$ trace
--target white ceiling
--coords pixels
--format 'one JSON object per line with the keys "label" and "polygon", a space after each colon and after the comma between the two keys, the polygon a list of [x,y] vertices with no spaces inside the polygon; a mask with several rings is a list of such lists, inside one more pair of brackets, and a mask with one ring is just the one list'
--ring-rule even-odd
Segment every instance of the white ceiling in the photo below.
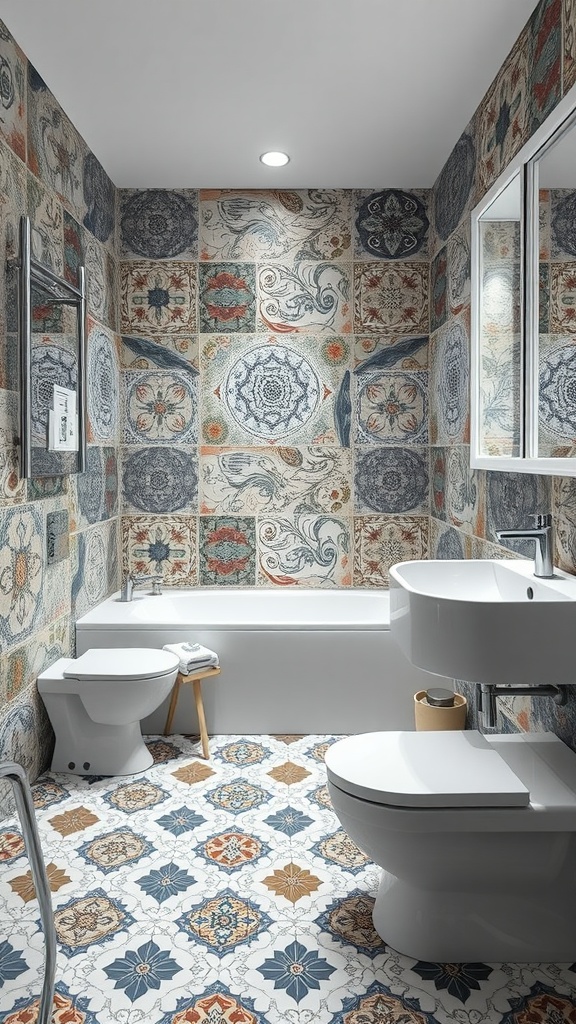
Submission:
{"label": "white ceiling", "polygon": [[[118,187],[430,187],[535,6],[537,0],[0,0],[0,15]],[[257,158],[268,149],[283,149],[292,156],[286,168],[265,168]]]}

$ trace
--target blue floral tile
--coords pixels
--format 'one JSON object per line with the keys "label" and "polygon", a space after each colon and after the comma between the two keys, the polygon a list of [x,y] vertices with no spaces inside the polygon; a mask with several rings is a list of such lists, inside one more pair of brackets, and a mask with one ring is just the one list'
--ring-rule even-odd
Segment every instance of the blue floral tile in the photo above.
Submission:
{"label": "blue floral tile", "polygon": [[221,958],[239,946],[248,945],[272,924],[270,917],[254,902],[237,896],[231,889],[224,889],[217,895],[193,907],[176,920],[176,925],[190,940],[203,946],[210,952]]}
{"label": "blue floral tile", "polygon": [[87,450],[86,470],[72,477],[73,505],[73,514],[71,524],[71,530],[82,529],[89,525],[112,517],[117,513],[118,481],[118,470],[116,452],[115,448],[88,445]]}
{"label": "blue floral tile", "polygon": [[189,189],[168,190],[164,189],[124,190],[120,190],[121,259],[129,259],[142,257],[153,260],[195,259],[197,255],[197,230],[198,226],[197,193]]}
{"label": "blue floral tile", "polygon": [[216,189],[200,191],[200,260],[218,260],[263,261],[292,259],[329,260],[350,258],[351,240],[350,225],[351,195],[345,190],[323,189],[293,190],[251,190]]}
{"label": "blue floral tile", "polygon": [[255,329],[256,305],[256,291],[255,268],[249,264],[217,263],[219,264],[199,264],[199,328],[201,332],[214,333],[219,331],[253,333]]}
{"label": "blue floral tile", "polygon": [[160,905],[175,895],[184,892],[197,880],[185,870],[173,862],[169,862],[157,869],[152,869],[148,874],[141,877],[137,880],[137,884],[145,893],[153,898]]}
{"label": "blue floral tile", "polygon": [[3,939],[0,943],[0,989],[8,981],[16,978],[29,969],[28,963],[23,959],[22,954],[25,950],[18,950],[13,947],[11,943]]}
{"label": "blue floral tile", "polygon": [[427,453],[425,449],[404,447],[382,447],[359,452],[356,458],[355,491],[355,506],[358,511],[379,512],[394,515],[407,512],[413,513],[428,511],[428,498],[429,478]]}
{"label": "blue floral tile", "polygon": [[313,824],[313,819],[299,810],[288,805],[265,818],[264,822],[277,831],[281,832],[290,837],[297,834]]}
{"label": "blue floral tile", "polygon": [[115,210],[116,190],[114,185],[102,166],[93,153],[89,152],[84,156],[82,175],[83,198],[86,209],[83,219],[83,224],[100,242],[105,243],[112,239],[115,222]]}
{"label": "blue floral tile", "polygon": [[147,777],[141,777],[135,782],[131,782],[117,786],[109,793],[105,795],[104,800],[114,809],[120,810],[127,814],[131,814],[150,809],[163,801],[167,794],[165,790],[154,784]]}
{"label": "blue floral tile", "polygon": [[254,585],[256,569],[256,550],[255,519],[247,517],[201,517],[199,521],[199,552],[200,580],[203,585],[225,584],[230,585]]}
{"label": "blue floral tile", "polygon": [[138,448],[123,448],[122,453],[122,477],[123,511],[128,512],[141,512],[163,514],[195,510],[198,486],[197,457],[189,451],[157,445],[157,446]]}
{"label": "blue floral tile", "polygon": [[347,334],[352,330],[351,279],[351,267],[337,264],[302,262],[291,265],[259,265],[257,279],[258,305],[258,331],[313,333]]}
{"label": "blue floral tile", "polygon": [[355,222],[356,233],[355,259],[375,258],[394,260],[428,258],[428,232],[429,222],[427,212],[429,191],[404,191],[397,189],[388,189],[378,192],[359,192],[355,194],[356,216]]}
{"label": "blue floral tile", "polygon": [[104,971],[109,978],[115,982],[114,987],[124,991],[129,1000],[133,1003],[151,990],[159,990],[163,981],[170,980],[182,969],[170,954],[170,950],[163,950],[151,939],[134,950],[128,950],[125,956],[116,959],[110,964],[104,967]]}
{"label": "blue floral tile", "polygon": [[227,763],[242,766],[246,766],[261,763],[270,757],[270,753],[262,744],[241,740],[224,746],[218,749],[215,756]]}
{"label": "blue floral tile", "polygon": [[98,441],[106,443],[115,440],[119,422],[119,361],[114,337],[110,331],[89,320],[88,324],[87,355],[87,399],[88,421],[88,440],[92,442]]}
{"label": "blue floral tile", "polygon": [[165,371],[133,373],[128,371],[122,374],[124,398],[124,444],[194,444],[197,440],[197,422],[198,400],[196,378],[188,373],[177,373]]}
{"label": "blue floral tile", "polygon": [[434,219],[437,234],[442,241],[446,240],[458,226],[466,209],[473,191],[476,157],[474,138],[467,128],[456,143],[437,180],[434,192]]}
{"label": "blue floral tile", "polygon": [[298,1005],[311,989],[318,990],[322,981],[327,981],[334,972],[336,968],[329,964],[326,958],[319,956],[319,949],[308,949],[300,942],[294,941],[282,950],[275,950],[273,958],[267,958],[257,969],[264,978],[274,983],[274,988],[284,990],[288,996]]}
{"label": "blue floral tile", "polygon": [[231,831],[212,835],[206,841],[197,847],[196,852],[204,861],[229,873],[233,872],[257,861],[262,857],[270,853],[270,847],[258,837],[239,831]]}
{"label": "blue floral tile", "polygon": [[427,443],[428,437],[428,415],[427,374],[379,372],[363,372],[357,378],[356,412],[357,420],[357,442],[374,444],[380,442],[387,444]]}
{"label": "blue floral tile", "polygon": [[161,827],[177,837],[195,829],[200,825],[206,823],[206,818],[186,806],[182,806],[181,808],[173,810],[156,820]]}
{"label": "blue floral tile", "polygon": [[472,992],[480,989],[480,982],[484,981],[489,978],[493,971],[491,967],[482,963],[467,963],[455,964],[433,963],[419,961],[412,967],[412,971],[422,979],[432,981],[438,991],[445,990],[461,1003],[465,1004]]}

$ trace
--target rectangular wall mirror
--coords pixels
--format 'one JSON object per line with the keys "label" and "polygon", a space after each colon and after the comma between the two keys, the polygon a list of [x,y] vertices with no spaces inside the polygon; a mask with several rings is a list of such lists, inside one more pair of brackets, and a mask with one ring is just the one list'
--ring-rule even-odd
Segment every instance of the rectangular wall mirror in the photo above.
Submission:
{"label": "rectangular wall mirror", "polygon": [[502,174],[472,214],[471,467],[485,469],[576,476],[576,90],[574,86]]}

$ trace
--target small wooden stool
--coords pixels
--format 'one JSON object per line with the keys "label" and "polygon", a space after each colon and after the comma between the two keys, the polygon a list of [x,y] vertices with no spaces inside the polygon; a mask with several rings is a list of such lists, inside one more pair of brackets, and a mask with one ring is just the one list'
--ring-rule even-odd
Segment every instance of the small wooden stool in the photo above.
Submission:
{"label": "small wooden stool", "polygon": [[183,684],[192,683],[199,726],[203,757],[208,760],[210,756],[208,735],[202,697],[201,686],[202,680],[219,675],[221,671],[220,667],[208,667],[186,675],[178,672],[172,693],[167,717],[164,730],[164,735],[169,735],[181,688]]}

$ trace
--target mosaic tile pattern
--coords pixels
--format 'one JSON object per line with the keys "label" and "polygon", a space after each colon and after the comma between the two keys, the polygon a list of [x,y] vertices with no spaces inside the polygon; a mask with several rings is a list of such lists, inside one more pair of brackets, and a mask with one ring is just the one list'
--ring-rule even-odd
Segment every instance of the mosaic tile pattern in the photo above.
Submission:
{"label": "mosaic tile pattern", "polygon": [[351,584],[351,548],[349,523],[333,516],[301,513],[291,518],[259,518],[257,539],[259,566],[261,581],[265,584],[314,586],[346,586]]}
{"label": "mosaic tile pattern", "polygon": [[[160,802],[133,810],[126,825],[112,806],[125,787],[124,780],[45,775],[34,788],[39,827],[49,878],[60,945],[57,975],[55,1020],[94,1024],[145,1019],[152,1024],[217,1021],[221,1024],[270,1024],[313,1020],[321,1024],[446,1024],[450,1021],[495,1024],[570,1020],[576,1011],[576,977],[571,965],[437,964],[418,961],[387,947],[373,929],[371,917],[380,871],[344,837],[329,804],[317,804],[310,796],[326,784],[322,753],[336,737],[216,737],[211,740],[212,772],[188,784],[182,770],[198,764],[195,740],[174,736],[148,740],[157,762],[134,785],[160,794]],[[19,921],[0,950],[2,998],[7,1024],[25,1024],[38,997],[42,941],[20,829],[10,818],[0,826],[0,856],[4,865],[0,901],[0,921]],[[288,750],[292,771],[285,775]],[[194,812],[184,805],[192,797]]]}
{"label": "mosaic tile pattern", "polygon": [[528,82],[529,70],[528,37],[528,27],[516,43],[489,90],[480,107],[478,134],[479,145],[478,160],[478,177],[482,194],[486,191],[527,139],[529,135],[529,113]]}
{"label": "mosaic tile pattern", "polygon": [[70,205],[73,212],[80,213],[83,209],[82,179],[83,161],[86,151],[85,144],[72,124],[33,67],[28,65],[28,165],[33,174],[39,177],[44,184]]}
{"label": "mosaic tile pattern", "polygon": [[337,334],[350,332],[352,328],[351,289],[350,268],[339,264],[311,263],[302,261],[291,266],[275,265],[259,267],[257,280],[258,294],[258,329],[264,331],[317,333],[327,331]]}
{"label": "mosaic tile pattern", "polygon": [[355,266],[354,328],[357,333],[406,333],[428,332],[428,274],[426,265],[413,262],[390,264],[359,264]]}
{"label": "mosaic tile pattern", "polygon": [[120,190],[120,201],[121,258],[143,257],[156,260],[197,258],[197,200],[195,191],[183,189],[178,190],[148,189],[144,190]]}
{"label": "mosaic tile pattern", "polygon": [[215,333],[219,331],[253,333],[255,329],[256,319],[256,290],[255,269],[253,265],[234,263],[220,263],[211,265],[199,265],[199,289],[200,331]]}
{"label": "mosaic tile pattern", "polygon": [[2,79],[2,94],[0,120],[0,134],[18,157],[25,162],[26,153],[26,58],[2,22],[0,29],[0,64]]}
{"label": "mosaic tile pattern", "polygon": [[427,558],[428,551],[429,520],[427,516],[400,516],[366,515],[354,517],[354,585],[362,587],[387,587],[389,583],[389,567],[399,561]]}
{"label": "mosaic tile pattern", "polygon": [[158,513],[163,514],[194,509],[197,497],[198,483],[197,459],[187,451],[160,445],[149,447],[124,448],[122,452],[122,503],[123,511]]}
{"label": "mosaic tile pattern", "polygon": [[193,443],[197,441],[197,392],[195,379],[191,374],[163,372],[137,373],[126,372],[122,375],[124,388],[124,444],[164,444]]}
{"label": "mosaic tile pattern", "polygon": [[431,411],[430,416],[431,442],[450,443],[469,441],[469,336],[466,321],[459,319],[452,319],[433,336],[432,347],[430,382]]}
{"label": "mosaic tile pattern", "polygon": [[355,496],[356,508],[360,511],[375,511],[393,515],[404,512],[428,512],[428,486],[429,480],[427,451],[423,449],[380,446],[363,452],[357,456],[355,466]]}
{"label": "mosaic tile pattern", "polygon": [[202,585],[254,585],[256,581],[256,540],[254,519],[249,517],[207,517],[199,519],[199,547],[200,581]]}
{"label": "mosaic tile pattern", "polygon": [[179,262],[160,263],[139,261],[121,264],[121,331],[127,334],[195,334],[197,327],[197,284],[194,264]]}
{"label": "mosaic tile pattern", "polygon": [[44,526],[39,513],[33,505],[6,510],[0,522],[0,592],[2,599],[0,614],[0,639],[5,650],[27,639],[43,621],[42,594],[44,578],[44,556],[43,552]]}
{"label": "mosaic tile pattern", "polygon": [[396,189],[386,189],[380,192],[355,193],[356,215],[355,221],[356,231],[355,258],[408,259],[420,258],[424,260],[428,257],[427,240],[429,223],[427,213],[428,191],[415,192]]}
{"label": "mosaic tile pattern", "polygon": [[195,517],[174,515],[168,521],[158,517],[128,516],[122,518],[122,536],[123,574],[156,575],[162,576],[165,584],[170,586],[185,585],[189,586],[197,583],[197,526]]}

